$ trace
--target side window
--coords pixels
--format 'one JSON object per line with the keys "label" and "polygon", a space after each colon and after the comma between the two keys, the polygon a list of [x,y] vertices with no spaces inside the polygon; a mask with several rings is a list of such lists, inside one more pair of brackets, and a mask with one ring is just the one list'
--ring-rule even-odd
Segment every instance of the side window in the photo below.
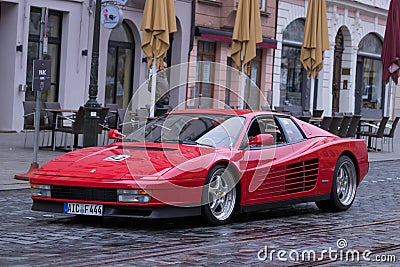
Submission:
{"label": "side window", "polygon": [[[275,118],[271,116],[267,116],[265,117],[260,117],[256,119],[253,121],[248,129],[247,134],[242,143],[242,146],[246,148],[248,141],[253,139],[256,135],[261,134],[270,134],[274,137],[274,141],[273,145],[280,145],[286,143],[283,133],[281,131],[280,126],[279,128]],[[256,145],[252,145],[252,147],[256,147]]]}
{"label": "side window", "polygon": [[270,134],[274,137],[274,141],[276,145],[278,145],[286,143],[284,136],[281,131],[282,130],[278,127],[278,123],[276,122],[276,118],[272,119],[273,118],[269,118],[267,119],[261,119],[261,123],[264,125],[263,132],[263,133]]}
{"label": "side window", "polygon": [[297,126],[290,118],[284,117],[276,117],[276,118],[282,129],[285,135],[287,142],[292,143],[302,141],[305,139],[301,131]]}

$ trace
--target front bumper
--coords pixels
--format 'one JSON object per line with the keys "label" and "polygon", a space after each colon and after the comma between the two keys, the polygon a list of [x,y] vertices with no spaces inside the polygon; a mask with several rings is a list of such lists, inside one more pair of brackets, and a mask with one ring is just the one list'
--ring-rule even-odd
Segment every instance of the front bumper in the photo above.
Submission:
{"label": "front bumper", "polygon": [[[201,215],[201,206],[190,207],[166,206],[124,206],[108,204],[103,204],[103,217],[117,217],[140,218],[147,218],[151,219],[166,218],[186,217],[193,216],[197,216]],[[64,202],[59,202],[39,200],[34,199],[31,210],[38,211],[56,213],[64,213]]]}

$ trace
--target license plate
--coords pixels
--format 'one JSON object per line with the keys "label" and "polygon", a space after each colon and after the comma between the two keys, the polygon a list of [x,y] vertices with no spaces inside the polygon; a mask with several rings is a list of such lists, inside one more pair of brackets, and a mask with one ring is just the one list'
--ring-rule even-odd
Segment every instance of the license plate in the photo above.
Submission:
{"label": "license plate", "polygon": [[96,204],[76,203],[64,203],[64,213],[68,214],[87,215],[102,216],[103,212],[103,205]]}

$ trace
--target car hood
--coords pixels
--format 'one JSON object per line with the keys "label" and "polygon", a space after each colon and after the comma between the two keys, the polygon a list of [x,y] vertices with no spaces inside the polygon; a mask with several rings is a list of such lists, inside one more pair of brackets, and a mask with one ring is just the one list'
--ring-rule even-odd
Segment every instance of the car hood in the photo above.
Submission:
{"label": "car hood", "polygon": [[51,175],[69,177],[95,178],[104,179],[124,179],[141,178],[151,176],[160,176],[177,166],[184,164],[190,160],[214,153],[216,149],[208,147],[192,145],[149,143],[117,143],[104,147],[98,147],[86,148],[67,153],[56,158],[41,167],[35,174],[40,175]]}

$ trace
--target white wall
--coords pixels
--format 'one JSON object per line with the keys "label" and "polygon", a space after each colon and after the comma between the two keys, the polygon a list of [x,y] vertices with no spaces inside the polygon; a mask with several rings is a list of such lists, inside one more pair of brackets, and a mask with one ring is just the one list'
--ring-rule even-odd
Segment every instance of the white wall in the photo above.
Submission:
{"label": "white wall", "polygon": [[[0,17],[0,36],[7,36],[7,38],[0,38],[0,78],[1,82],[0,115],[0,131],[20,131],[23,126],[23,113],[22,102],[25,98],[25,93],[18,91],[18,84],[26,84],[26,68],[29,28],[29,18],[31,6],[44,7],[63,12],[59,85],[59,101],[62,107],[76,109],[87,101],[90,78],[90,68],[94,14],[94,2],[90,0],[34,0],[18,1],[12,0],[7,2],[1,1],[2,13]],[[133,86],[133,93],[146,81],[147,64],[141,62],[144,55],[141,49],[141,33],[140,28],[143,10],[127,6],[123,8],[124,17],[133,31],[135,43]],[[188,55],[191,20],[191,0],[177,0],[175,4],[177,17],[180,25],[180,32],[174,43],[172,63],[188,62]],[[101,26],[98,86],[98,102],[104,104],[105,85],[108,42],[111,31]],[[150,102],[149,94],[145,92],[140,98],[138,105],[144,106]],[[175,97],[185,100],[186,90],[178,90]],[[16,52],[16,44],[23,44],[23,52]],[[82,56],[82,50],[88,49],[88,56]]]}
{"label": "white wall", "polygon": [[[3,2],[0,4],[2,5],[0,17],[0,36],[4,37],[0,39],[0,79],[1,83],[0,88],[0,130],[5,131],[9,131],[16,127],[22,128],[23,124],[23,119],[22,94],[18,90],[18,86],[20,83],[24,83],[25,75],[19,75],[23,61],[23,56],[25,53],[16,51],[16,46],[18,44],[18,31],[16,31],[14,26],[23,23],[18,20],[19,5],[11,3]],[[19,121],[14,121],[14,117],[19,118]],[[27,46],[23,46],[23,50],[27,50]]]}

